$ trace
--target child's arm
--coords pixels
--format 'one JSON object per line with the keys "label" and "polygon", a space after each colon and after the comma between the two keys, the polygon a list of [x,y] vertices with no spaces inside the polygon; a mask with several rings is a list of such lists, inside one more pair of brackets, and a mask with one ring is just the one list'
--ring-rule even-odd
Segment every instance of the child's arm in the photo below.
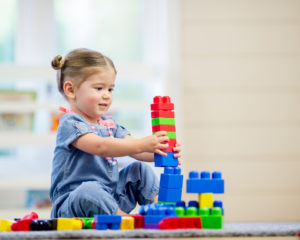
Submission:
{"label": "child's arm", "polygon": [[72,145],[81,150],[88,153],[105,157],[117,157],[124,156],[133,155],[141,153],[156,153],[162,155],[166,155],[162,150],[169,145],[161,143],[170,140],[166,135],[166,131],[159,131],[154,135],[148,136],[140,139],[126,138],[122,139],[116,138],[106,138],[100,137],[93,133],[88,133],[77,138],[72,144]]}
{"label": "child's arm", "polygon": [[[143,153],[138,153],[130,156],[134,158],[137,160],[148,162],[153,162],[154,160],[154,154],[149,152],[141,152]],[[181,152],[181,148],[180,144],[176,144],[176,148],[175,146],[173,150],[177,153],[174,156],[174,157],[179,158],[181,157],[180,150]],[[124,138],[127,139],[135,139],[132,136],[128,135]],[[169,147],[168,146],[168,144],[164,144],[167,146],[165,148]],[[164,155],[165,156],[166,156],[166,152]],[[162,155],[164,154],[160,154]],[[180,164],[180,161],[179,162]]]}

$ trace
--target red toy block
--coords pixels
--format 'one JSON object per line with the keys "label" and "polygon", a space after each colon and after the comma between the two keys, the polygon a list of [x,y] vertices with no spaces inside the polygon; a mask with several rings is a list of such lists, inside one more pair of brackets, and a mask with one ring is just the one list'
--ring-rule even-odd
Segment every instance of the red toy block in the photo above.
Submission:
{"label": "red toy block", "polygon": [[135,230],[137,228],[144,228],[145,224],[144,226],[144,220],[145,216],[143,215],[129,215],[134,218],[134,226]]}
{"label": "red toy block", "polygon": [[162,150],[165,152],[174,152],[173,149],[176,145],[177,142],[176,139],[171,139],[167,142],[162,142],[164,143],[168,143],[169,144],[168,148]]}
{"label": "red toy block", "polygon": [[152,126],[152,132],[162,131],[175,132],[176,132],[176,130],[175,125],[163,125],[159,124],[161,125],[156,125]]}
{"label": "red toy block", "polygon": [[151,113],[151,117],[154,118],[162,117],[167,118],[175,118],[175,113],[171,111],[162,111],[164,110],[160,111],[159,110],[157,111],[152,111]]}
{"label": "red toy block", "polygon": [[151,110],[174,110],[174,104],[170,102],[170,97],[168,96],[160,97],[162,96],[157,96],[153,98],[153,104],[151,104]]}
{"label": "red toy block", "polygon": [[38,217],[37,213],[33,212],[30,212],[32,213],[25,215],[22,219],[15,221],[17,222],[12,223],[11,227],[12,231],[30,231],[30,227],[32,220],[37,219],[38,219]]}
{"label": "red toy block", "polygon": [[166,230],[179,229],[202,229],[201,217],[168,217],[166,218],[164,218],[159,224],[160,229]]}

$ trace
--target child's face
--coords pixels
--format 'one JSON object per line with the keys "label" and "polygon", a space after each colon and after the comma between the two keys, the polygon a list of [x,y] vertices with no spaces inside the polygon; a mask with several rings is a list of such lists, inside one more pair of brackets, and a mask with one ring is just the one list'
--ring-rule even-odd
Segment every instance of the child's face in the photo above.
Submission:
{"label": "child's face", "polygon": [[108,69],[109,70],[99,72],[92,75],[85,80],[75,91],[75,97],[73,109],[74,111],[79,113],[85,117],[88,121],[97,123],[97,118],[104,115],[108,110],[112,102],[112,92],[114,88],[115,74],[112,70]]}

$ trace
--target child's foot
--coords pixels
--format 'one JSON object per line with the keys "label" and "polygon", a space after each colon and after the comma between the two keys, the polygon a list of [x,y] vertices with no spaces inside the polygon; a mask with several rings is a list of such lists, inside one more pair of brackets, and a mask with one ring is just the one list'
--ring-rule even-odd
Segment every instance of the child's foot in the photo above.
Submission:
{"label": "child's foot", "polygon": [[119,209],[118,208],[116,215],[122,215],[120,216],[128,215],[128,214]]}

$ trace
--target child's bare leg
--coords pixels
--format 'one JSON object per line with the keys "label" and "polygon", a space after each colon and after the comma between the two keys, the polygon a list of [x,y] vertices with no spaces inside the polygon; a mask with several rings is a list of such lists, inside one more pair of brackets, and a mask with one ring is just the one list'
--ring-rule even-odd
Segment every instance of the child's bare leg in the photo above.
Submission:
{"label": "child's bare leg", "polygon": [[153,202],[151,203],[157,203],[158,201],[158,193],[154,198]]}
{"label": "child's bare leg", "polygon": [[118,209],[116,214],[119,215],[123,215],[121,216],[127,215],[128,215],[128,214],[119,209]]}

